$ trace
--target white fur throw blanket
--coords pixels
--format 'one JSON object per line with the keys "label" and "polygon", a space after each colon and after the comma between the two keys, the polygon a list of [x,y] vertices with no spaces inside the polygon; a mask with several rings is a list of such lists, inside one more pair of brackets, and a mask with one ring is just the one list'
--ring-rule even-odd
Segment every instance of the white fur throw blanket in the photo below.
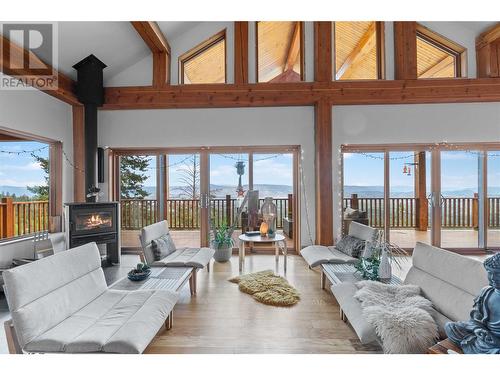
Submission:
{"label": "white fur throw blanket", "polygon": [[436,342],[438,335],[438,328],[432,316],[433,309],[432,303],[421,295],[420,287],[413,285],[389,285],[374,281],[365,280],[355,284],[359,289],[354,295],[361,303],[364,317],[374,327],[377,334],[381,339],[384,353],[423,353]]}

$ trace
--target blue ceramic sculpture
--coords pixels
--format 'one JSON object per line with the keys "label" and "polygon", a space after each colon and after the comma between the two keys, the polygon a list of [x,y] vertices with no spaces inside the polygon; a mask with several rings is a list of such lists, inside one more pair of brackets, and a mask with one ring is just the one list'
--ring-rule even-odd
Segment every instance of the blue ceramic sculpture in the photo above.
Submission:
{"label": "blue ceramic sculpture", "polygon": [[452,342],[461,347],[464,353],[469,354],[500,354],[500,252],[484,261],[484,266],[488,273],[488,278],[490,286],[485,287],[474,301],[473,309],[470,314],[470,320],[461,322],[450,322],[445,325],[445,330],[448,337]]}

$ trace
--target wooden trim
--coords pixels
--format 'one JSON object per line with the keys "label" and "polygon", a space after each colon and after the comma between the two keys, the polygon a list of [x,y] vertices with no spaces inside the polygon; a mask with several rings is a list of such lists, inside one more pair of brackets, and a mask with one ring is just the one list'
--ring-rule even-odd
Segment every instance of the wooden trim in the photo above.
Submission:
{"label": "wooden trim", "polygon": [[84,108],[80,106],[72,106],[73,122],[73,163],[75,167],[73,170],[74,195],[73,200],[75,202],[86,202],[85,194],[86,196],[85,187],[85,175],[84,171],[85,165],[85,139],[84,132],[85,128],[84,119]]}
{"label": "wooden trim", "polygon": [[[305,61],[304,50],[305,52],[304,45],[304,22],[300,21],[295,21],[299,24],[300,30],[299,38],[300,42],[300,80],[304,82],[305,76]],[[261,82],[259,80],[259,48],[258,27],[259,21],[255,21],[255,55],[256,61],[255,65],[256,73],[256,81],[259,84],[265,84],[272,83],[270,82],[280,76],[275,77],[269,81],[265,81]],[[286,66],[286,61],[282,74],[288,70]],[[292,39],[291,43],[293,43],[294,36],[292,34]],[[295,82],[288,82],[284,84],[291,84]],[[285,22],[283,21],[276,21],[279,22]]]}
{"label": "wooden trim", "polygon": [[62,162],[63,154],[63,147],[61,142],[55,142],[50,145],[49,168],[50,183],[49,190],[49,221],[50,232],[58,232],[62,230],[62,213],[63,209],[62,194],[62,188],[63,184],[62,179],[62,171],[63,167]]}
{"label": "wooden trim", "polygon": [[500,22],[494,25],[479,35],[476,39],[476,49],[481,48],[495,41],[500,38]]}
{"label": "wooden trim", "polygon": [[136,155],[138,154],[151,156],[165,154],[181,154],[198,153],[205,150],[216,153],[227,153],[231,154],[244,153],[266,153],[293,152],[298,150],[299,146],[295,145],[284,145],[270,146],[250,145],[248,146],[232,146],[188,147],[166,147],[162,148],[156,147],[119,148],[111,148],[115,156]]}
{"label": "wooden trim", "polygon": [[317,82],[328,82],[332,81],[332,76],[333,70],[332,66],[333,62],[332,55],[332,22],[320,21],[322,22],[314,22],[314,80]]}
{"label": "wooden trim", "polygon": [[[437,149],[444,151],[457,151],[474,149],[480,151],[495,151],[500,149],[500,142],[454,142],[452,143],[441,144],[429,143],[405,143],[373,144],[353,144],[341,145],[341,152],[345,153],[362,152],[374,152],[397,151],[429,151]],[[446,146],[452,146],[454,149],[450,149]]]}
{"label": "wooden trim", "polygon": [[[227,46],[226,29],[224,29],[214,35],[191,49],[183,54],[178,58],[179,70],[179,82],[182,86],[184,83],[184,64],[218,43],[224,41],[225,48],[224,52],[225,76],[225,81],[227,84]],[[219,86],[222,84],[214,84]]]}
{"label": "wooden trim", "polygon": [[[68,77],[42,61],[32,52],[25,49],[3,36],[0,38],[0,43],[2,50],[0,54],[0,71],[7,75],[13,76],[17,79],[19,75],[22,81],[26,83],[33,83],[32,86],[62,101],[71,105],[81,105],[77,98],[75,91],[76,83]],[[49,76],[45,73],[38,72],[34,69],[22,68],[11,69],[9,66],[12,61],[15,66],[24,66],[23,61],[27,58],[34,59],[40,64],[45,66],[44,70],[52,72]],[[41,77],[50,77],[53,83],[46,81]],[[37,82],[48,82],[48,87],[37,83]]]}
{"label": "wooden trim", "polygon": [[334,105],[404,104],[443,103],[500,102],[500,80],[487,78],[471,79],[451,79],[413,80],[381,80],[320,82],[269,83],[239,85],[229,84],[195,84],[156,89],[150,86],[134,87],[111,87],[105,89],[105,103],[102,109],[108,110],[125,109],[193,108],[261,107],[266,106],[309,106],[321,99],[329,100]]}
{"label": "wooden trim", "polygon": [[376,40],[377,48],[377,75],[378,79],[386,79],[386,69],[385,46],[385,22],[381,21],[376,21],[376,34],[377,42]]}
{"label": "wooden trim", "polygon": [[248,29],[250,24],[246,21],[239,21],[234,23],[234,84],[243,84],[248,83],[249,63],[248,58],[249,60]]}
{"label": "wooden trim", "polygon": [[413,21],[409,22],[394,22],[394,51],[395,57],[394,61],[395,75],[395,79],[417,79],[417,59],[416,36],[417,28],[416,30],[417,23]]}
{"label": "wooden trim", "polygon": [[[418,23],[416,25],[416,37],[421,39],[437,48],[450,54],[454,58],[455,66],[455,72],[456,78],[467,77],[467,50],[466,48],[451,40],[422,25]],[[445,59],[429,69],[417,78],[432,78],[433,73],[440,70],[440,64],[446,64]]]}
{"label": "wooden trim", "polygon": [[316,174],[315,178],[316,200],[315,209],[316,237],[315,242],[316,244],[328,246],[333,244],[333,209],[332,170],[333,166],[332,161],[332,107],[329,101],[321,100],[315,106],[315,170]]}
{"label": "wooden trim", "polygon": [[499,70],[499,63],[500,59],[498,54],[500,39],[500,23],[498,23],[484,32],[476,38],[476,56],[477,76],[482,78],[491,77],[498,77],[500,73]]}

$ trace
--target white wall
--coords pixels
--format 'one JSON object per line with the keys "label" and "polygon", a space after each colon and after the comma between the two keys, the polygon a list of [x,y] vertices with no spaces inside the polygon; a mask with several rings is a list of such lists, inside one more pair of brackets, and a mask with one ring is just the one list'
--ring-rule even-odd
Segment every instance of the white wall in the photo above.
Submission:
{"label": "white wall", "polygon": [[[63,102],[37,90],[21,91],[10,91],[0,90],[0,126],[41,136],[63,142],[63,149],[70,158],[72,157],[72,116],[71,107]],[[0,267],[9,263],[14,256],[23,256],[23,251],[29,254],[31,247],[31,242],[22,241],[12,245],[0,244]],[[63,202],[73,201],[73,170],[67,162],[63,160]]]}
{"label": "white wall", "polygon": [[[341,202],[338,195],[342,188],[339,174],[340,148],[341,144],[382,144],[405,143],[470,142],[500,142],[500,103],[471,103],[467,104],[437,104],[401,105],[345,106],[333,106],[333,162],[334,214],[336,219],[341,212]],[[337,224],[334,232],[337,237],[340,229]],[[338,220],[333,221],[338,224]]]}
{"label": "white wall", "polygon": [[[314,237],[314,117],[313,107],[282,107],[276,108],[201,109],[141,110],[119,111],[99,111],[99,145],[111,147],[174,147],[278,145],[300,145],[303,149],[307,199],[309,204],[311,230]],[[302,206],[302,245],[310,244],[305,221],[305,207]]]}

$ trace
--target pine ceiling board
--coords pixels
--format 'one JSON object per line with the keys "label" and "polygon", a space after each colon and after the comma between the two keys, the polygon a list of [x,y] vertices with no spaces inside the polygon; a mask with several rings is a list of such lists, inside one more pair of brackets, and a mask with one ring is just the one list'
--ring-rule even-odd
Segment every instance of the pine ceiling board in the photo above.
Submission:
{"label": "pine ceiling board", "polygon": [[225,83],[225,40],[222,40],[191,59],[184,64],[185,83]]}
{"label": "pine ceiling board", "polygon": [[[444,59],[451,55],[446,52],[419,38],[417,38],[417,73],[419,77],[425,72],[427,71]],[[437,74],[432,77],[438,78],[455,77],[454,65],[452,65],[451,69],[443,69]]]}
{"label": "pine ceiling board", "polygon": [[[258,58],[259,82],[266,82],[277,76],[283,72],[287,57],[295,26],[295,22],[283,22],[261,21],[258,24]],[[297,71],[297,64],[294,64],[294,70]],[[298,65],[298,73],[300,73],[300,63]],[[300,62],[300,56],[298,60]]]}
{"label": "pine ceiling board", "polygon": [[[359,44],[374,22],[370,21],[365,21],[361,22],[334,22],[335,48],[335,68],[337,73],[348,58]],[[353,65],[340,79],[377,79],[377,67],[376,44],[374,42],[369,51],[359,58]]]}

